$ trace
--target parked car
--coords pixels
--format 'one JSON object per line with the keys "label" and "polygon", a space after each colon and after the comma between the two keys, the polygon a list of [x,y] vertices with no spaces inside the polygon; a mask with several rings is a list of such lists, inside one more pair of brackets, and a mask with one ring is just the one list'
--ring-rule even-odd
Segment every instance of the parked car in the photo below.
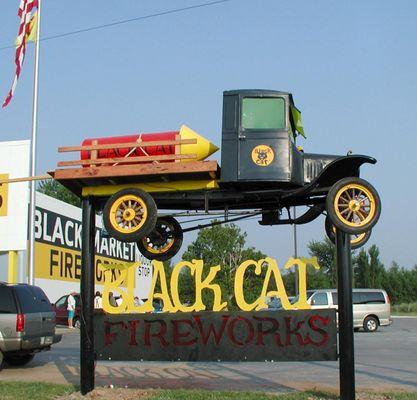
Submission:
{"label": "parked car", "polygon": [[[362,328],[367,332],[376,332],[379,326],[387,326],[392,323],[389,297],[385,290],[379,289],[353,289],[352,297],[353,303],[353,316],[354,330],[357,331]],[[336,289],[322,289],[320,290],[311,290],[307,292],[308,299],[308,303],[311,304],[312,309],[331,308],[338,309],[338,298]]]}
{"label": "parked car", "polygon": [[[68,295],[64,295],[55,302],[52,306],[56,314],[56,323],[59,325],[68,325],[68,312],[67,308],[68,302]],[[80,328],[81,324],[80,317],[81,312],[80,311],[81,306],[80,305],[80,294],[72,294],[75,299],[75,305],[76,303],[75,310],[73,320],[73,327]]]}
{"label": "parked car", "polygon": [[32,360],[36,352],[46,350],[50,350],[52,344],[59,342],[62,336],[55,333],[55,313],[49,300],[40,287],[24,284],[8,284],[0,281],[0,369],[4,361],[11,365],[21,366],[26,364]]}

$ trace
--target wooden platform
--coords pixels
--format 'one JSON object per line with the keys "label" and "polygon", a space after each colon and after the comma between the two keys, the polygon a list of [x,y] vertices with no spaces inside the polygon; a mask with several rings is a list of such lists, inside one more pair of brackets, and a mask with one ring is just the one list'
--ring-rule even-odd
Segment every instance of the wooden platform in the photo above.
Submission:
{"label": "wooden platform", "polygon": [[89,187],[106,186],[111,185],[116,186],[121,185],[154,182],[155,183],[162,182],[208,180],[213,180],[219,178],[220,170],[217,161],[211,160],[207,161],[170,162],[131,164],[123,165],[92,166],[86,167],[57,169],[54,171],[48,172],[52,177],[78,196],[82,195],[83,188]]}

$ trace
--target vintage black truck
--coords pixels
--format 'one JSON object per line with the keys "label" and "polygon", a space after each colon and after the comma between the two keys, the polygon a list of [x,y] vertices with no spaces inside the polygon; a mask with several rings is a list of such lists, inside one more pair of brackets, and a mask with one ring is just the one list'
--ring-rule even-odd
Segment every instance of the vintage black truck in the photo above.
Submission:
{"label": "vintage black truck", "polygon": [[[351,247],[359,247],[368,240],[371,230],[378,220],[381,212],[381,202],[378,193],[370,183],[359,177],[361,165],[365,163],[375,164],[376,160],[370,156],[353,154],[339,155],[305,153],[296,143],[297,136],[304,135],[300,111],[296,108],[291,93],[269,90],[235,90],[223,92],[222,146],[221,165],[205,175],[198,174],[192,163],[184,165],[181,176],[170,172],[166,163],[163,169],[160,165],[158,174],[144,176],[134,172],[115,173],[116,168],[123,169],[117,164],[105,174],[90,172],[86,179],[59,180],[70,189],[83,196],[94,196],[103,212],[104,225],[109,234],[122,241],[136,242],[141,252],[150,259],[165,260],[176,254],[181,246],[184,232],[219,223],[258,216],[260,225],[304,224],[310,222],[322,214],[326,215],[326,231],[330,239],[334,241],[335,227],[351,235]],[[204,215],[209,219],[218,213],[224,216],[217,221],[186,228],[187,218]],[[295,218],[292,209],[296,206],[304,206],[303,214]],[[163,215],[160,210],[170,210]],[[76,189],[82,186],[82,192]]]}

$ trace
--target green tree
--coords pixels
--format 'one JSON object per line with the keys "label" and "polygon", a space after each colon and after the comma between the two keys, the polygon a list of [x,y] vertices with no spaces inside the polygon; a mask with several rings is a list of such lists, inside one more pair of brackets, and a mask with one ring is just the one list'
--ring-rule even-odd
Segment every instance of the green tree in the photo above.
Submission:
{"label": "green tree", "polygon": [[[220,286],[222,290],[222,301],[227,301],[229,309],[234,309],[236,306],[234,300],[234,278],[237,267],[245,260],[252,259],[256,261],[266,257],[266,255],[252,247],[245,247],[246,241],[246,233],[242,232],[240,228],[232,223],[222,225],[218,225],[200,230],[196,239],[187,249],[182,256],[183,260],[188,260],[199,259],[204,260],[203,278],[205,278],[212,266],[220,265],[221,268],[216,277],[216,281]],[[259,295],[264,279],[265,273],[259,276],[255,274],[253,269],[248,269],[245,279],[244,285],[245,291],[245,297],[248,302],[256,299]],[[193,302],[195,297],[193,278],[186,269],[180,277],[181,296],[186,301]],[[211,291],[203,291],[203,300],[209,310],[213,303],[213,300]]]}
{"label": "green tree", "polygon": [[311,241],[308,245],[309,255],[317,257],[318,263],[321,267],[319,272],[309,268],[308,273],[309,288],[335,288],[337,284],[336,250],[335,246],[327,237],[322,241]]}
{"label": "green tree", "polygon": [[400,266],[394,261],[386,272],[384,278],[383,287],[387,292],[391,299],[392,303],[396,304],[417,302],[417,266],[415,266],[411,269],[406,269]]}
{"label": "green tree", "polygon": [[362,248],[358,256],[353,259],[355,282],[355,286],[361,288],[381,288],[385,281],[385,275],[386,273],[385,268],[379,257],[379,250],[376,245],[372,245],[367,252]]}
{"label": "green tree", "polygon": [[370,287],[370,273],[369,258],[365,250],[362,248],[359,253],[357,257],[352,260],[354,269],[354,277],[355,287],[362,288],[366,288]]}
{"label": "green tree", "polygon": [[56,180],[50,179],[52,180],[44,180],[39,183],[38,190],[40,192],[47,195],[72,205],[79,207],[81,206],[81,201],[79,197],[78,197],[67,189]]}

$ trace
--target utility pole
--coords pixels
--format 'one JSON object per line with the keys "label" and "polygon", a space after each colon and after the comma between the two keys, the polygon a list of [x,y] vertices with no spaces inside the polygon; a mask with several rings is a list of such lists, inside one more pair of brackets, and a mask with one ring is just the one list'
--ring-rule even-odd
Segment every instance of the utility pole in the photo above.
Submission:
{"label": "utility pole", "polygon": [[[41,0],[38,0],[37,15],[37,29],[35,45],[34,79],[33,101],[32,118],[31,152],[31,159],[30,176],[33,177],[36,175],[36,149],[37,127],[38,90],[39,70],[39,51],[40,37],[41,15]],[[34,239],[35,229],[34,225],[35,217],[35,210],[36,206],[35,202],[36,192],[36,180],[30,180],[30,203],[29,222],[29,226],[28,271],[28,283],[32,285],[34,284],[34,247],[35,237]]]}

